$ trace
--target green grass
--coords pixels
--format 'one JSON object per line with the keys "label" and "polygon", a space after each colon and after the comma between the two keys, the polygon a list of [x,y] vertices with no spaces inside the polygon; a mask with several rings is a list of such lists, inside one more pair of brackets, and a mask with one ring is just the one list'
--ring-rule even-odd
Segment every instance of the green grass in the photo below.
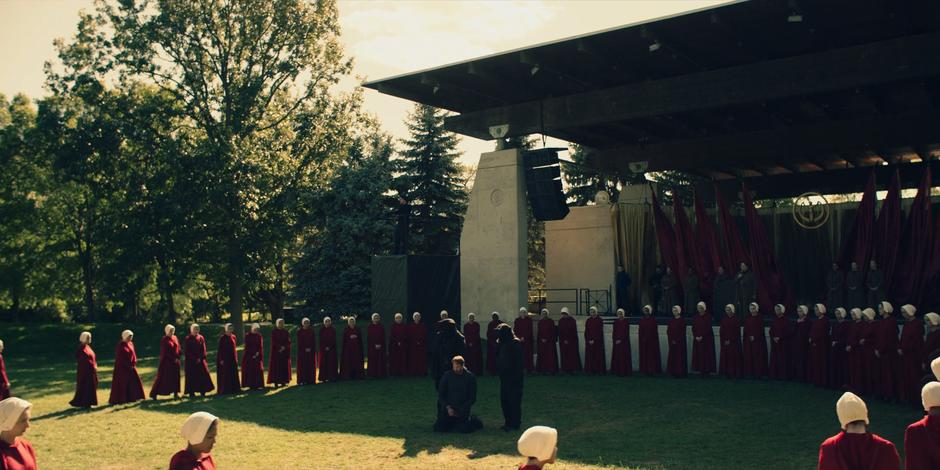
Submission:
{"label": "green grass", "polygon": [[[34,402],[33,423],[27,437],[35,446],[42,469],[164,469],[171,455],[184,446],[178,430],[184,417],[196,410],[206,410],[224,419],[214,457],[221,469],[364,468],[514,468],[520,461],[514,448],[518,434],[499,431],[501,423],[497,378],[481,377],[475,411],[486,424],[483,431],[469,435],[440,435],[431,432],[435,403],[431,379],[403,379],[322,384],[246,393],[236,397],[149,401],[119,406],[104,406],[88,411],[69,409],[74,377],[74,351],[81,325],[0,325],[0,337],[6,342],[5,356],[14,394]],[[799,469],[814,468],[820,441],[838,431],[834,405],[839,393],[800,384],[765,381],[730,381],[714,378],[527,377],[523,406],[524,425],[543,424],[559,428],[559,463],[551,468],[586,469],[603,467],[665,469],[723,469],[734,468]],[[903,428],[922,414],[912,407],[868,401],[874,431],[903,447]],[[99,402],[106,404],[110,382],[114,343],[124,325],[100,325],[94,328],[94,347],[99,357]],[[159,325],[133,325],[140,359],[139,367],[147,392],[155,372],[157,345],[162,329]],[[204,326],[203,333],[214,339],[219,329]],[[210,360],[214,379],[214,351],[210,351]]]}

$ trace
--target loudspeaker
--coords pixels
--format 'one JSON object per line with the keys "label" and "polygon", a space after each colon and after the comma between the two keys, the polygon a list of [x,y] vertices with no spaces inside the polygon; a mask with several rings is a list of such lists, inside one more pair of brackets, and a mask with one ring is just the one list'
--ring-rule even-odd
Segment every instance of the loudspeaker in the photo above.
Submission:
{"label": "loudspeaker", "polygon": [[558,155],[559,148],[545,148],[536,150],[524,151],[523,156],[527,194],[535,218],[540,221],[560,220],[565,218],[569,211],[562,186],[560,167]]}

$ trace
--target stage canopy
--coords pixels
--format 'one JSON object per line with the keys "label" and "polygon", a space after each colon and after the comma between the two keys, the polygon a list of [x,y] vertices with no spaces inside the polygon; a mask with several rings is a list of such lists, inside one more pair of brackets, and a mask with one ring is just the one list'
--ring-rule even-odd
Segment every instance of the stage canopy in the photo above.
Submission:
{"label": "stage canopy", "polygon": [[590,165],[606,173],[681,170],[714,180],[721,189],[735,192],[743,180],[758,198],[789,197],[808,191],[837,193],[861,191],[873,166],[879,171],[878,184],[887,185],[889,173],[899,169],[903,187],[916,187],[927,164],[940,175],[940,2],[935,0],[787,0],[757,0],[731,3],[679,15],[621,27],[365,83],[367,88],[455,112],[445,123],[453,132],[490,140],[490,126],[508,125],[508,136],[542,133],[588,147]]}

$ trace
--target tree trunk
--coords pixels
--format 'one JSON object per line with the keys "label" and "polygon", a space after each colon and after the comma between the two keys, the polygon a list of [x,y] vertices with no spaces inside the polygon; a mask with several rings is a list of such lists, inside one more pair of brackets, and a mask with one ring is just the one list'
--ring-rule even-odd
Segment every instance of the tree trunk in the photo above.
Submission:
{"label": "tree trunk", "polygon": [[229,281],[229,310],[231,317],[230,321],[232,324],[237,337],[243,341],[244,337],[243,324],[243,305],[243,283],[241,269],[241,258],[238,256],[230,256],[228,269]]}
{"label": "tree trunk", "polygon": [[173,292],[170,273],[168,265],[165,256],[162,252],[158,257],[157,261],[160,268],[159,280],[161,296],[166,306],[165,312],[166,321],[171,324],[175,324],[177,319],[177,312],[175,312],[175,308],[173,300]]}
{"label": "tree trunk", "polygon": [[83,300],[88,322],[95,322],[95,308],[93,259],[90,245],[86,244],[85,249],[79,251],[82,267],[82,279],[84,291]]}
{"label": "tree trunk", "polygon": [[14,282],[11,291],[11,318],[13,322],[19,322],[20,320],[21,298],[22,282],[21,283],[22,277],[20,277],[20,280]]}

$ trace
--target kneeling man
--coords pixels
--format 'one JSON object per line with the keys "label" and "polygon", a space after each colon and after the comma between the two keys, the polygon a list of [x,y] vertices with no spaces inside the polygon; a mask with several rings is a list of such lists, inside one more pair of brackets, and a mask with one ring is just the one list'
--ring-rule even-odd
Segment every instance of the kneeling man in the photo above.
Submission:
{"label": "kneeling man", "polygon": [[463,357],[458,355],[451,360],[452,368],[443,374],[438,385],[438,411],[437,420],[434,426],[435,432],[447,432],[456,431],[466,433],[473,432],[483,426],[478,419],[470,415],[471,407],[475,403],[477,387],[475,376],[464,367],[465,361]]}

